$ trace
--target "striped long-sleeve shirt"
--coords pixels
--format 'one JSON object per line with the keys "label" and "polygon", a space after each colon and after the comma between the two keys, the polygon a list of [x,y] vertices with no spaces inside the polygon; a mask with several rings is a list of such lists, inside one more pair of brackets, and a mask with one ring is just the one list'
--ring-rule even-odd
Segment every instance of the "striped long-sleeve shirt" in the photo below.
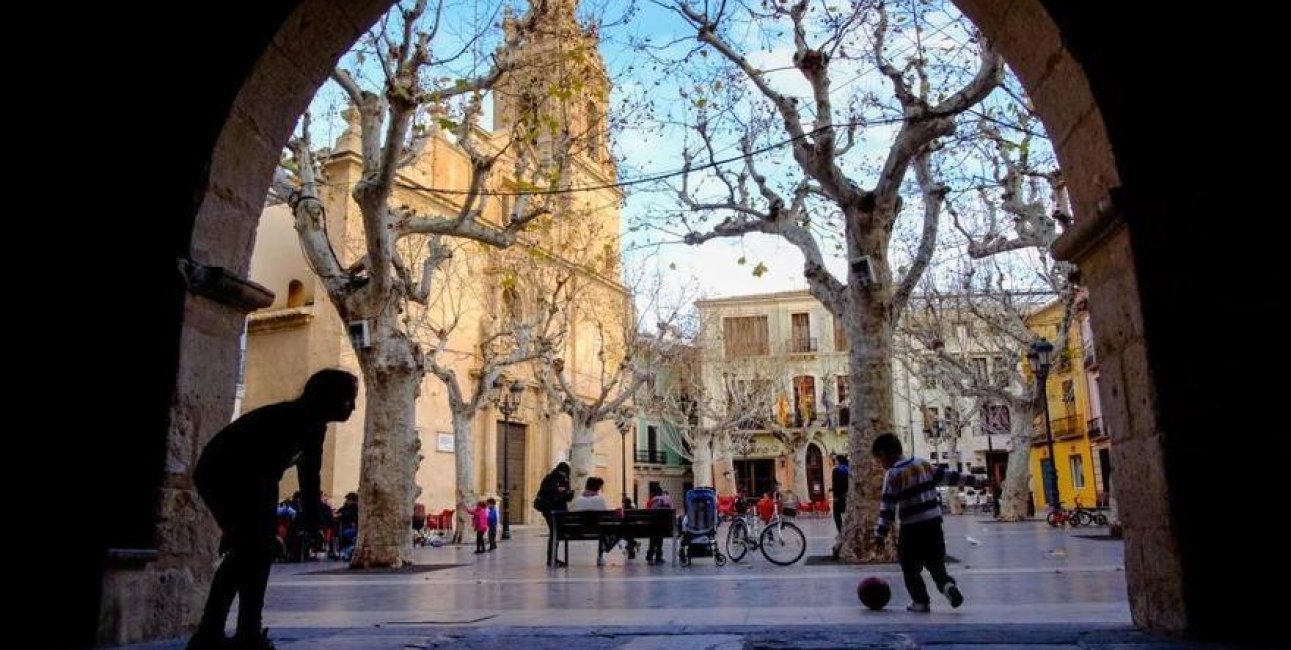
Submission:
{"label": "striped long-sleeve shirt", "polygon": [[885,537],[894,519],[899,515],[902,525],[928,521],[939,521],[941,517],[940,505],[936,489],[937,484],[979,486],[980,482],[971,475],[946,469],[921,458],[913,457],[900,459],[885,473],[881,499],[881,505],[875,533],[880,539]]}

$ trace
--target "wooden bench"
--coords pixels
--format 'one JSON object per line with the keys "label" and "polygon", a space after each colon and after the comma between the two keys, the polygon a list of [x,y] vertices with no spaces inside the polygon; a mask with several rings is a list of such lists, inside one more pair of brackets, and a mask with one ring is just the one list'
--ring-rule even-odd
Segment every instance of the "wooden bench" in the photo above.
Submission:
{"label": "wooden bench", "polygon": [[551,546],[553,555],[549,560],[552,565],[556,559],[558,543],[564,542],[564,562],[568,565],[568,542],[628,538],[640,541],[655,536],[672,539],[672,558],[676,559],[676,512],[672,509],[636,509],[624,511],[621,518],[617,511],[559,511],[552,514],[555,539],[557,543]]}

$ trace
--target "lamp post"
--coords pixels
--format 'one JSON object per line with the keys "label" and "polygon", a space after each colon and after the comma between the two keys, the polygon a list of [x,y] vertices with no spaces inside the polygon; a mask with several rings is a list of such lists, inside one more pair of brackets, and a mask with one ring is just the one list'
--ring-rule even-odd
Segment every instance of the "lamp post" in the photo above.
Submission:
{"label": "lamp post", "polygon": [[504,382],[500,379],[493,381],[493,387],[496,391],[496,404],[504,419],[504,432],[502,437],[503,455],[502,523],[501,539],[506,540],[511,538],[509,527],[510,519],[509,515],[510,493],[511,485],[509,479],[509,440],[511,433],[511,423],[510,418],[519,408],[524,388],[523,384],[518,380],[511,381],[504,387]]}
{"label": "lamp post", "polygon": [[1042,337],[1031,344],[1028,359],[1036,376],[1039,395],[1043,404],[1048,458],[1043,460],[1041,464],[1043,483],[1047,504],[1051,510],[1059,509],[1061,504],[1056,471],[1056,461],[1047,395],[1047,377],[1051,364],[1051,356],[1054,346]]}
{"label": "lamp post", "polygon": [[628,497],[627,492],[626,469],[627,450],[626,443],[626,437],[628,432],[631,428],[632,424],[628,414],[622,414],[615,422],[621,436],[622,452],[621,462],[622,468],[622,500],[626,501]]}

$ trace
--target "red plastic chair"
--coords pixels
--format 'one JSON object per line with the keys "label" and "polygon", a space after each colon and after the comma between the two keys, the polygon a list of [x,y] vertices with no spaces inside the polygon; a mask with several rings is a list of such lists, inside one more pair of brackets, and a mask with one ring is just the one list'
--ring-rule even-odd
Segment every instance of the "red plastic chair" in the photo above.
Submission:
{"label": "red plastic chair", "polygon": [[829,501],[822,499],[813,502],[813,508],[815,512],[824,515],[829,515],[830,511],[831,511]]}
{"label": "red plastic chair", "polygon": [[734,513],[735,499],[737,498],[733,496],[719,496],[717,502],[717,506],[719,517],[731,517]]}

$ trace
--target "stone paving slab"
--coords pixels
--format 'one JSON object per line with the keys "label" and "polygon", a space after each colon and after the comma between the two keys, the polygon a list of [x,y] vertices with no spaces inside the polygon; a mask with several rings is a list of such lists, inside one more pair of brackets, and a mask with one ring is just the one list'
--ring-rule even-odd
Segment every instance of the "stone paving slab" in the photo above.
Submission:
{"label": "stone paving slab", "polygon": [[[858,648],[964,650],[998,650],[1026,648],[1102,650],[1162,650],[1166,649],[1211,650],[1227,646],[1194,642],[1183,642],[1151,636],[1128,626],[1111,627],[1059,625],[970,626],[928,626],[917,628],[882,626],[823,626],[713,626],[699,629],[640,626],[606,627],[524,627],[462,628],[424,627],[323,630],[312,628],[275,630],[273,637],[281,650],[378,650],[443,649],[480,650],[502,648],[517,650],[587,650],[607,647],[619,650],[754,650]],[[127,646],[133,650],[182,650],[185,639]]]}
{"label": "stone paving slab", "polygon": [[[990,526],[972,516],[946,518],[947,551],[962,561],[950,568],[968,601],[956,610],[934,593],[931,615],[905,612],[908,597],[896,565],[774,566],[758,555],[720,568],[711,563],[647,565],[616,550],[608,554],[607,566],[597,567],[592,546],[571,547],[569,568],[545,567],[545,528],[513,526],[513,539],[500,543],[497,552],[475,555],[472,545],[417,549],[417,564],[459,566],[423,573],[318,575],[317,571],[342,568],[338,563],[316,562],[274,565],[267,594],[265,620],[278,647],[284,650],[403,650],[413,648],[500,648],[504,650],[580,650],[584,648],[684,649],[691,648],[904,648],[1069,647],[1138,650],[1169,647],[1218,647],[1180,644],[1144,635],[1132,627],[1125,591],[1123,544],[1082,538],[1039,522]],[[878,575],[893,585],[893,599],[884,611],[870,612],[858,604],[855,591],[860,578]],[[807,554],[828,554],[835,536],[832,519],[799,519],[808,540]],[[137,650],[181,650],[186,639],[125,647]]]}

